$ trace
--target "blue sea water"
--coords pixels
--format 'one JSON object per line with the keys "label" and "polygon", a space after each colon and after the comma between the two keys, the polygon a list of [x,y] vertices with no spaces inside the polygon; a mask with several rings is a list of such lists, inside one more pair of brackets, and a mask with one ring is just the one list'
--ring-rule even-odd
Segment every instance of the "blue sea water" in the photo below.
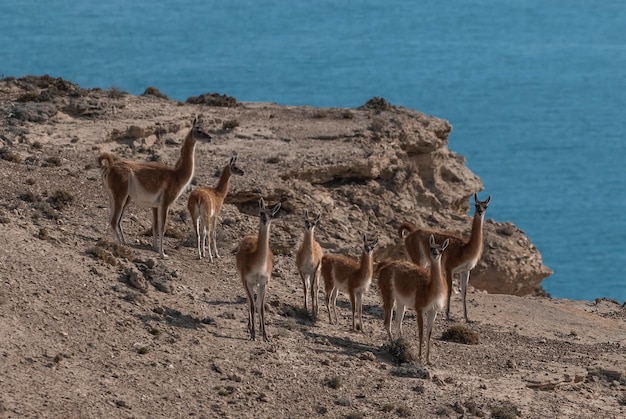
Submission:
{"label": "blue sea water", "polygon": [[626,182],[626,8],[620,0],[458,0],[438,1],[364,0],[357,2],[323,0],[135,1],[0,0],[0,73],[6,76],[51,74],[88,87],[116,87],[139,95],[150,84],[176,100],[207,92],[225,93],[242,101],[267,101],[293,105],[357,107],[373,96],[449,120],[453,126],[449,148],[467,157],[468,166],[483,179],[485,190],[480,196],[493,195],[487,216],[499,221],[512,221],[530,236],[555,274],[543,282],[544,288],[555,297],[590,300],[600,296],[626,301],[626,194],[623,189]]}

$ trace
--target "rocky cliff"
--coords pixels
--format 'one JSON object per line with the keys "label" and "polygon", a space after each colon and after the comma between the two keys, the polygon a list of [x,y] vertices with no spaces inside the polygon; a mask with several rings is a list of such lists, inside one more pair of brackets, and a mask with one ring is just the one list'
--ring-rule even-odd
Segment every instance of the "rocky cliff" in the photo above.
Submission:
{"label": "rocky cliff", "polygon": [[[378,234],[382,245],[377,257],[405,257],[396,228],[404,221],[458,232],[469,238],[471,197],[476,192],[486,195],[480,179],[465,166],[464,158],[448,149],[448,136],[453,128],[448,121],[392,105],[380,98],[373,98],[357,109],[294,107],[265,103],[238,103],[235,99],[217,95],[205,95],[189,99],[188,105],[169,100],[152,87],[140,98],[116,90],[84,89],[66,81],[45,76],[2,80],[3,155],[19,154],[27,166],[33,164],[38,147],[45,145],[75,150],[81,143],[92,142],[94,147],[125,157],[173,160],[167,156],[168,148],[186,127],[192,113],[200,113],[217,140],[215,147],[224,153],[235,152],[246,155],[241,161],[248,175],[234,186],[228,200],[245,213],[254,209],[259,196],[281,202],[291,223],[281,223],[277,247],[291,253],[299,234],[303,209],[322,214],[323,224],[319,238],[327,250],[356,250],[361,233]],[[472,274],[470,285],[488,292],[522,295],[531,294],[551,272],[543,263],[539,251],[521,230],[510,224],[491,220],[486,212],[484,256]],[[213,173],[205,173],[201,166],[195,183],[211,184]],[[207,170],[219,169],[223,161],[218,160],[208,162]],[[85,162],[93,161],[94,153],[83,154]],[[492,205],[498,205],[498,196],[493,196]]]}

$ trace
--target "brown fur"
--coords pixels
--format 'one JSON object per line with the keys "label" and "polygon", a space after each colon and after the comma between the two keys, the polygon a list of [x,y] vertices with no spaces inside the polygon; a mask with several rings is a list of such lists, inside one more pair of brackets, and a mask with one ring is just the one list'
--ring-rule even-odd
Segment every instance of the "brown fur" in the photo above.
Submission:
{"label": "brown fur", "polygon": [[426,361],[430,364],[430,339],[434,321],[439,310],[443,309],[447,292],[447,284],[443,277],[441,267],[441,255],[449,244],[449,240],[445,240],[441,246],[435,244],[434,237],[430,235],[429,240],[431,267],[430,271],[409,261],[402,260],[384,261],[378,264],[376,271],[384,312],[384,323],[389,339],[393,341],[391,326],[394,304],[396,308],[396,322],[398,326],[400,338],[402,334],[402,322],[404,315],[405,307],[411,308],[417,312],[417,316],[419,336],[419,356],[421,360],[423,336],[424,315],[427,319],[426,344]]}
{"label": "brown fur", "polygon": [[368,290],[372,279],[373,271],[373,251],[379,241],[377,239],[370,243],[364,235],[363,238],[363,251],[360,262],[344,255],[326,254],[322,257],[322,275],[324,279],[326,296],[326,304],[329,315],[329,321],[332,325],[331,308],[331,301],[334,313],[335,322],[337,322],[336,301],[339,291],[349,294],[352,311],[352,330],[356,331],[355,312],[358,312],[359,318],[360,330],[363,331],[362,311],[362,297]]}
{"label": "brown fur", "polygon": [[280,208],[280,202],[270,211],[265,209],[265,203],[262,197],[259,203],[260,209],[260,222],[258,235],[247,235],[240,241],[236,255],[236,263],[247,297],[249,313],[248,324],[251,340],[256,340],[254,315],[257,311],[259,315],[260,328],[264,341],[269,341],[266,333],[264,320],[266,291],[270,281],[273,264],[273,254],[269,246],[269,235],[271,220],[276,215]]}
{"label": "brown fur", "polygon": [[319,313],[318,297],[319,289],[319,280],[321,273],[321,264],[323,252],[321,247],[314,237],[314,229],[319,224],[321,217],[319,215],[314,219],[308,218],[308,210],[305,213],[305,232],[303,240],[296,255],[296,264],[303,283],[304,295],[304,308],[308,313],[308,293],[311,292],[311,302],[314,315]]}
{"label": "brown fur", "polygon": [[442,242],[446,239],[450,239],[450,244],[443,258],[442,263],[448,288],[446,316],[450,320],[450,301],[452,289],[452,276],[457,273],[461,274],[461,286],[464,316],[465,321],[469,322],[467,314],[466,297],[466,291],[470,272],[475,266],[483,253],[483,233],[484,215],[491,198],[490,195],[486,201],[479,201],[475,193],[475,211],[470,238],[466,239],[452,233],[426,228],[418,228],[410,223],[403,223],[398,230],[400,237],[404,237],[406,251],[411,260],[421,266],[426,267],[429,262],[428,256],[429,238],[432,234],[437,242]]}
{"label": "brown fur", "polygon": [[193,176],[194,168],[194,153],[196,142],[201,139],[209,142],[212,138],[197,126],[197,120],[194,120],[192,128],[183,143],[180,156],[174,168],[155,162],[143,162],[116,160],[108,153],[102,153],[97,160],[100,167],[104,187],[109,197],[110,209],[110,223],[115,239],[121,243],[125,243],[125,239],[121,224],[121,219],[128,204],[133,200],[139,205],[153,208],[153,247],[158,251],[162,257],[167,257],[163,250],[163,239],[169,208],[182,192]]}
{"label": "brown fur", "polygon": [[230,158],[229,164],[224,167],[220,175],[219,181],[214,188],[202,187],[195,188],[189,196],[187,205],[191,216],[194,230],[197,239],[197,243],[199,258],[206,257],[206,243],[208,238],[209,258],[212,263],[213,257],[211,250],[211,244],[213,244],[216,257],[220,257],[217,249],[216,228],[220,213],[229,188],[231,174],[242,176],[244,173],[240,168],[235,165],[237,159],[236,155]]}

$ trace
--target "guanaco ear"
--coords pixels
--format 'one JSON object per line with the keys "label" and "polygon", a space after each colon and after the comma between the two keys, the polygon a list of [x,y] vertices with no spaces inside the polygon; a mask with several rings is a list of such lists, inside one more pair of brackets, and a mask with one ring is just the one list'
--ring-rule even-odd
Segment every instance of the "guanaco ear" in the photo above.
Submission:
{"label": "guanaco ear", "polygon": [[304,212],[304,216],[305,220],[308,220],[309,216],[308,209],[305,209]]}
{"label": "guanaco ear", "polygon": [[275,217],[278,212],[279,211],[281,207],[281,203],[280,202],[276,204],[272,210],[271,216],[274,217]]}
{"label": "guanaco ear", "polygon": [[192,127],[196,127],[198,123],[198,116],[194,114],[193,120],[192,123]]}
{"label": "guanaco ear", "polygon": [[491,199],[491,195],[490,194],[485,202],[484,200],[484,204],[489,204],[489,203]]}
{"label": "guanaco ear", "polygon": [[317,225],[320,223],[321,219],[321,214],[318,214],[316,218],[315,219],[314,223]]}
{"label": "guanaco ear", "polygon": [[474,198],[475,202],[478,202],[478,198],[477,193],[474,193]]}
{"label": "guanaco ear", "polygon": [[229,164],[230,166],[234,166],[237,160],[237,155],[238,154],[234,153],[231,158]]}
{"label": "guanaco ear", "polygon": [[259,207],[260,211],[266,210],[265,209],[265,202],[263,198],[261,197],[259,201]]}
{"label": "guanaco ear", "polygon": [[429,238],[429,243],[431,247],[434,247],[435,245],[435,240],[433,234],[431,234]]}
{"label": "guanaco ear", "polygon": [[371,247],[374,248],[378,245],[379,237],[377,236],[370,244]]}
{"label": "guanaco ear", "polygon": [[443,243],[441,247],[441,249],[442,251],[446,249],[448,247],[449,243],[449,239],[446,239]]}

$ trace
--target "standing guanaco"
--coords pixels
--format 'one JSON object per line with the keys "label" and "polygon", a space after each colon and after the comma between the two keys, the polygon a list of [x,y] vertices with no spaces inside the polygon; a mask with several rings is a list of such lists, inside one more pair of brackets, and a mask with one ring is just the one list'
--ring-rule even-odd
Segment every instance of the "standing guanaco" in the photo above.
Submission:
{"label": "standing guanaco", "polygon": [[466,296],[467,287],[470,277],[470,272],[479,261],[483,251],[483,229],[485,213],[491,198],[490,194],[485,201],[479,201],[477,194],[474,194],[475,208],[470,238],[466,239],[450,233],[426,228],[416,228],[412,223],[403,223],[399,228],[400,237],[404,237],[406,251],[412,261],[425,267],[428,263],[427,253],[429,236],[433,235],[438,242],[449,238],[450,245],[443,259],[443,265],[448,288],[446,316],[450,320],[450,300],[452,288],[452,279],[454,274],[460,274],[464,319],[469,322],[467,313]]}
{"label": "standing guanaco", "polygon": [[362,300],[363,296],[368,290],[372,279],[373,271],[373,251],[378,243],[378,238],[370,240],[363,234],[363,250],[360,262],[348,256],[339,254],[325,254],[322,259],[322,275],[324,279],[326,296],[326,304],[329,314],[329,321],[332,325],[331,308],[331,303],[334,314],[335,322],[338,322],[337,318],[336,301],[339,291],[348,294],[350,299],[352,311],[352,330],[356,332],[355,314],[358,310],[360,331],[363,331],[362,310]]}
{"label": "standing guanaco", "polygon": [[311,219],[306,209],[304,218],[305,224],[305,230],[304,237],[296,256],[296,264],[303,283],[304,297],[304,308],[308,313],[308,294],[311,293],[311,302],[314,315],[319,313],[318,297],[319,285],[323,252],[321,247],[314,237],[314,229],[320,223],[321,215]]}
{"label": "standing guanaco", "polygon": [[265,202],[262,197],[259,202],[259,215],[260,221],[258,235],[249,235],[244,237],[239,244],[236,256],[237,267],[247,296],[249,317],[248,324],[251,340],[256,340],[254,314],[258,311],[260,323],[260,328],[264,341],[269,341],[265,328],[265,301],[267,288],[270,281],[273,264],[273,255],[269,245],[269,236],[271,221],[276,215],[281,207],[280,203],[276,204],[270,211],[266,209]]}
{"label": "standing guanaco", "polygon": [[440,246],[436,244],[433,235],[429,235],[429,241],[431,266],[430,271],[409,261],[403,260],[383,261],[378,264],[376,274],[383,303],[384,317],[384,323],[389,339],[393,341],[391,324],[393,307],[396,306],[396,321],[400,336],[402,336],[402,323],[406,306],[416,311],[419,331],[419,357],[421,361],[424,316],[427,320],[426,335],[426,361],[430,365],[430,341],[433,324],[437,314],[445,305],[447,290],[447,284],[442,275],[441,262],[442,254],[449,244],[449,239],[445,240]]}
{"label": "standing guanaco", "polygon": [[115,160],[110,153],[103,153],[96,159],[100,168],[104,187],[109,197],[110,209],[110,224],[115,239],[120,243],[125,243],[125,239],[121,224],[121,219],[125,209],[132,200],[141,206],[152,208],[153,212],[152,232],[153,236],[153,248],[158,251],[163,258],[167,257],[163,249],[163,239],[169,208],[183,192],[192,179],[194,172],[194,153],[198,140],[211,141],[211,137],[199,126],[197,118],[194,118],[191,129],[183,143],[180,157],[174,167],[155,162],[142,162],[122,160]]}
{"label": "standing guanaco", "polygon": [[229,188],[231,175],[243,176],[243,170],[236,166],[237,158],[236,154],[231,157],[229,162],[222,170],[217,184],[214,188],[202,187],[195,188],[191,193],[188,199],[188,209],[191,215],[195,234],[196,235],[199,259],[206,256],[206,246],[208,238],[209,261],[213,262],[213,256],[211,250],[211,244],[213,244],[214,251],[217,258],[220,258],[217,247],[217,235],[216,228],[220,213]]}

